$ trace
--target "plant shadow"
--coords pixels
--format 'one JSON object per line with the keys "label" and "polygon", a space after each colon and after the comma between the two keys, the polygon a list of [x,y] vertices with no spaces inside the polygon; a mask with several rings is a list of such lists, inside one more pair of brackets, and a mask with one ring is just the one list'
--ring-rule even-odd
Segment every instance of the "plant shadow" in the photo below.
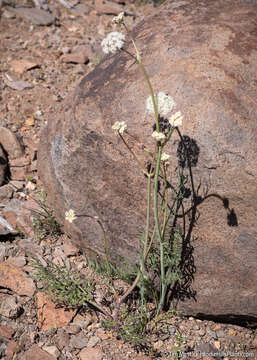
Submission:
{"label": "plant shadow", "polygon": [[[194,250],[193,243],[197,238],[194,234],[194,229],[201,214],[199,208],[200,205],[209,198],[213,197],[220,200],[222,205],[226,211],[227,225],[231,227],[238,226],[238,220],[235,210],[229,206],[229,200],[215,193],[209,193],[207,188],[201,196],[202,186],[201,182],[196,185],[194,179],[193,169],[197,167],[200,151],[199,147],[196,140],[186,135],[182,135],[176,127],[179,138],[177,149],[177,155],[178,163],[177,170],[182,181],[180,184],[180,196],[177,201],[172,224],[171,229],[179,227],[181,239],[181,254],[178,266],[180,273],[180,279],[171,285],[167,293],[165,308],[168,309],[172,303],[176,307],[179,301],[184,301],[189,298],[197,302],[197,294],[193,287],[193,283],[196,271],[194,256]],[[174,245],[171,242],[171,247]]]}

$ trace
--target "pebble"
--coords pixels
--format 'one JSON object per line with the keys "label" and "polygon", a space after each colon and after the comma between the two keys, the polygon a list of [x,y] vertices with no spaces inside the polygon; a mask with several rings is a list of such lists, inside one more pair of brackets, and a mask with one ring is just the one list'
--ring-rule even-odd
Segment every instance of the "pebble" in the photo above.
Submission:
{"label": "pebble", "polygon": [[18,305],[17,298],[14,296],[6,294],[1,294],[0,292],[0,314],[8,318],[13,318],[11,319],[17,318],[20,314],[22,310],[22,309],[19,303]]}
{"label": "pebble", "polygon": [[76,334],[77,334],[81,331],[81,327],[77,324],[70,324],[70,325],[66,327],[66,329],[67,333],[75,335]]}
{"label": "pebble", "polygon": [[88,340],[83,333],[79,335],[72,335],[70,340],[70,344],[72,348],[73,347],[77,349],[82,349],[87,346],[88,342]]}
{"label": "pebble", "polygon": [[52,345],[48,346],[43,346],[42,349],[51,355],[56,359],[58,359],[59,355],[60,357],[60,352],[56,346]]}
{"label": "pebble", "polygon": [[92,336],[89,340],[87,344],[87,347],[93,347],[98,344],[101,340],[100,338],[96,336]]}

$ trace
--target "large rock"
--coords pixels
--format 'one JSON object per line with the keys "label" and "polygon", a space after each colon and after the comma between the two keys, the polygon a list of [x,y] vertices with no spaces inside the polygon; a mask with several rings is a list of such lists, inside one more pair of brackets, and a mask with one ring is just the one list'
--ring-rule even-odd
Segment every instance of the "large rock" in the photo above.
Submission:
{"label": "large rock", "polygon": [[[155,91],[164,91],[173,96],[177,105],[175,111],[181,110],[185,116],[181,132],[188,137],[183,139],[191,149],[191,161],[195,195],[185,202],[185,208],[194,203],[193,211],[189,211],[186,216],[186,224],[190,226],[184,244],[183,260],[185,265],[183,269],[184,278],[174,295],[183,300],[177,306],[186,315],[208,316],[229,320],[257,319],[257,254],[256,250],[257,198],[256,177],[257,139],[256,112],[257,96],[257,32],[256,17],[257,5],[255,1],[187,0],[177,2],[168,2],[157,12],[139,24],[134,31]],[[122,142],[112,131],[111,126],[116,121],[126,121],[130,133],[150,148],[154,146],[151,136],[153,120],[146,112],[145,101],[149,92],[139,68],[125,52],[115,55],[107,56],[95,70],[84,78],[63,106],[59,115],[51,114],[39,148],[39,172],[58,220],[63,223],[65,210],[72,208],[78,214],[96,215],[102,220],[108,236],[110,254],[124,256],[131,261],[135,260],[139,232],[144,229],[146,191],[146,181]],[[75,243],[84,249],[92,248],[103,255],[103,239],[100,227],[91,218],[79,217],[73,224],[65,223],[65,228]],[[176,157],[180,138],[176,137],[165,151],[175,156],[170,167],[172,171],[178,164]],[[145,163],[148,159],[141,151],[133,137],[126,136],[130,145]],[[178,163],[183,166],[183,157]]]}

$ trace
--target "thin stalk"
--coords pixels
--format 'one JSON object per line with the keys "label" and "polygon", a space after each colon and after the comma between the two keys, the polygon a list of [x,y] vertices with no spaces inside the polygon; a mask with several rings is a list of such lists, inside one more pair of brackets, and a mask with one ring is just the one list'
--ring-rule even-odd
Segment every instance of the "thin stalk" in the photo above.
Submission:
{"label": "thin stalk", "polygon": [[154,181],[154,213],[156,229],[157,233],[157,237],[160,244],[160,252],[161,274],[161,296],[157,311],[157,315],[158,315],[160,310],[163,306],[165,293],[165,282],[164,261],[164,257],[163,244],[161,234],[159,219],[158,208],[158,181],[160,168],[160,164],[162,149],[162,145],[158,143],[158,155],[157,159],[156,166]]}
{"label": "thin stalk", "polygon": [[144,76],[149,88],[151,97],[152,99],[154,110],[154,115],[156,126],[156,131],[159,132],[159,117],[158,110],[155,97],[151,83],[148,75],[143,64],[142,65],[141,59],[137,59],[138,64],[143,73]]}
{"label": "thin stalk", "polygon": [[[118,301],[115,307],[113,314],[114,321],[116,322],[116,328],[118,325],[118,315],[120,308],[121,304],[125,301],[129,294],[134,290],[138,283],[140,279],[141,275],[144,270],[145,264],[146,259],[150,249],[150,244],[148,248],[148,243],[150,224],[150,215],[151,193],[151,170],[149,175],[148,173],[148,183],[147,204],[146,225],[145,235],[144,246],[143,254],[143,258],[140,265],[140,268],[137,274],[136,278],[133,283],[120,299]],[[152,238],[150,242],[152,245]],[[152,171],[152,167],[151,165],[151,169]]]}
{"label": "thin stalk", "polygon": [[158,110],[157,106],[156,101],[151,83],[148,75],[142,62],[140,54],[136,45],[135,39],[134,39],[130,29],[128,27],[125,23],[124,21],[123,24],[127,32],[131,39],[136,52],[136,56],[135,56],[128,51],[123,49],[126,52],[136,60],[139,66],[142,71],[150,91],[150,94],[152,99],[154,110],[154,114],[156,126],[156,131],[159,132],[159,117]]}
{"label": "thin stalk", "polygon": [[142,171],[147,177],[149,175],[148,172],[145,171],[143,166],[142,164],[133,151],[127,143],[121,134],[119,132],[119,135],[125,145],[129,151],[132,155],[135,160]]}

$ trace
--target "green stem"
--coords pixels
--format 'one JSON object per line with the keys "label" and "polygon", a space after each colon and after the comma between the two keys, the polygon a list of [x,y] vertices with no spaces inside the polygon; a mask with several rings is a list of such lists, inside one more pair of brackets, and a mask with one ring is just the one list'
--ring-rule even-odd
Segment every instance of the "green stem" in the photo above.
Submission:
{"label": "green stem", "polygon": [[156,131],[159,132],[159,117],[158,110],[154,93],[149,77],[145,69],[145,68],[140,59],[137,59],[138,64],[143,73],[144,76],[149,88],[151,97],[152,99],[154,110],[154,114],[156,126]]}
{"label": "green stem", "polygon": [[165,293],[165,283],[164,262],[164,256],[163,245],[160,227],[158,209],[158,182],[160,167],[162,149],[162,145],[158,143],[158,155],[157,159],[156,166],[154,181],[154,213],[157,236],[157,237],[160,244],[160,252],[161,274],[161,296],[157,311],[157,317],[158,315],[160,310],[162,309],[164,301]]}

